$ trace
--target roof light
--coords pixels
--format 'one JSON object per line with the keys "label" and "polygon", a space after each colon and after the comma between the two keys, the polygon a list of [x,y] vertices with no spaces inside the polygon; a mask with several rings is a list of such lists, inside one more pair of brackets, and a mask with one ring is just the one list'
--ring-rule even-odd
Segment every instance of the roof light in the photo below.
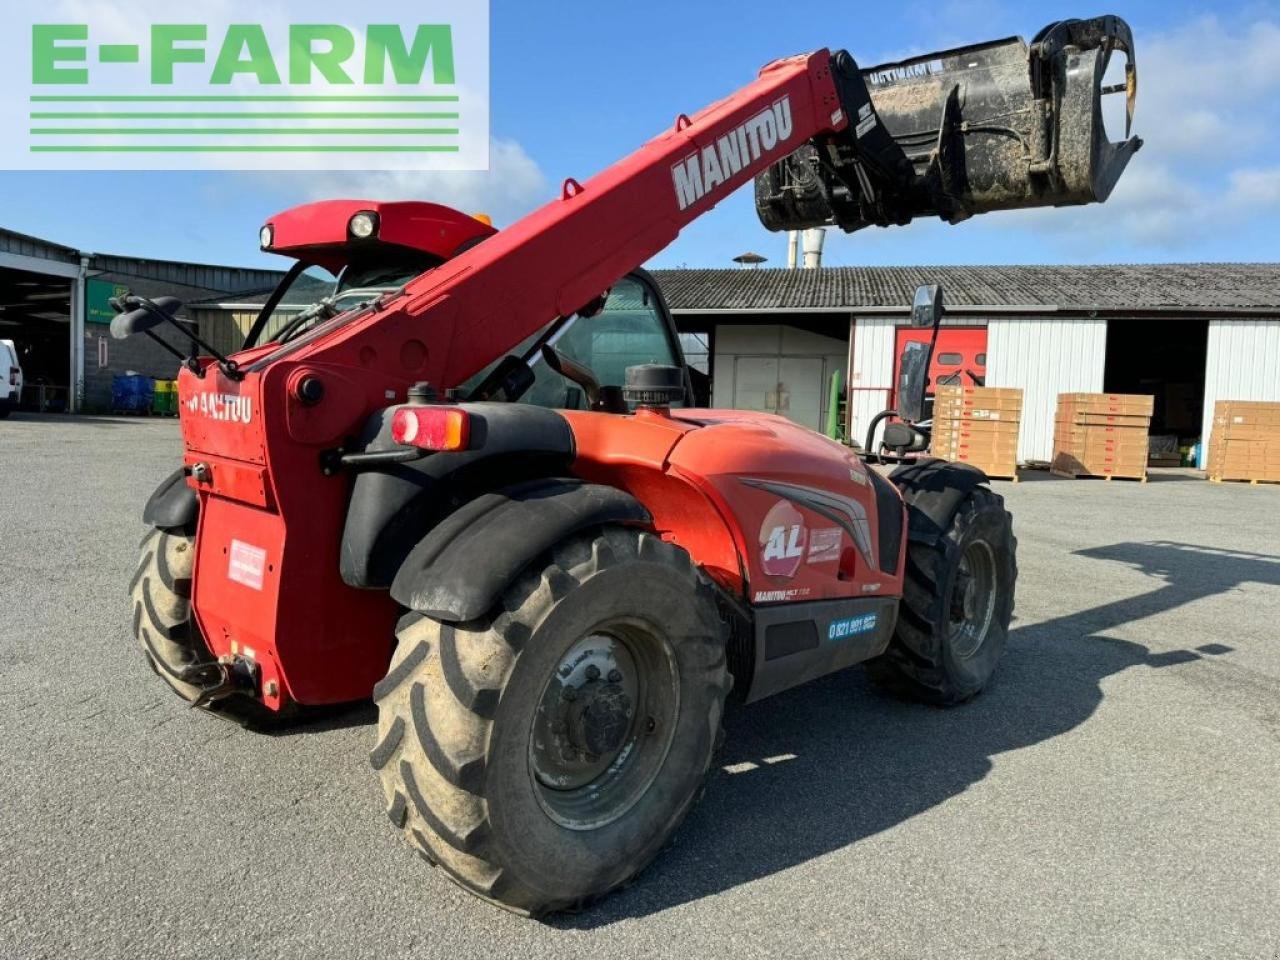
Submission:
{"label": "roof light", "polygon": [[467,450],[470,442],[470,417],[466,411],[456,408],[436,406],[417,407],[404,407],[397,410],[392,419],[391,432],[393,442],[399,445],[440,452]]}
{"label": "roof light", "polygon": [[493,227],[493,221],[490,215],[486,213],[480,212],[472,215],[472,218],[486,226]]}
{"label": "roof light", "polygon": [[353,216],[349,223],[349,231],[352,236],[358,239],[369,239],[375,237],[378,231],[378,217],[376,213],[370,212],[360,212]]}
{"label": "roof light", "polygon": [[262,249],[270,249],[274,242],[274,231],[272,226],[268,224],[262,227],[260,234],[260,245]]}

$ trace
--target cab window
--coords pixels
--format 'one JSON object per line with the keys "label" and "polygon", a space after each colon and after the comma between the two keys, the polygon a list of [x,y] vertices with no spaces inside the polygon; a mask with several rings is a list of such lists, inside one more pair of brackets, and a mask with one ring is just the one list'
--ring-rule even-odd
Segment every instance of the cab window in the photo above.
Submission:
{"label": "cab window", "polygon": [[[571,359],[590,368],[602,385],[622,386],[627,367],[644,364],[679,366],[680,362],[655,298],[645,284],[634,278],[627,278],[614,285],[603,312],[593,317],[576,319],[554,343],[555,348]],[[586,409],[587,402],[584,392],[579,386],[555,373],[539,360],[533,366],[536,378],[535,385],[526,393],[521,402],[558,409]]]}

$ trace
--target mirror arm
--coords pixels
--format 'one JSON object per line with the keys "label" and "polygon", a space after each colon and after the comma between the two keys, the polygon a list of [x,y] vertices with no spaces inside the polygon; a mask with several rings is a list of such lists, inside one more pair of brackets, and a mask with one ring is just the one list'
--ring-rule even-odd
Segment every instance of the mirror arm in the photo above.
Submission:
{"label": "mirror arm", "polygon": [[160,346],[167,352],[178,358],[183,366],[202,379],[205,375],[203,369],[195,359],[179,351],[157,335],[152,330],[148,330],[143,333]]}
{"label": "mirror arm", "polygon": [[[177,329],[183,336],[187,337],[203,349],[216,360],[223,372],[229,379],[237,381],[242,380],[244,375],[239,369],[235,361],[230,360],[201,338],[192,330],[185,329],[176,319],[159,308],[147,298],[139,297],[138,302],[148,313],[168,323]],[[187,365],[190,370],[195,362],[192,357]]]}

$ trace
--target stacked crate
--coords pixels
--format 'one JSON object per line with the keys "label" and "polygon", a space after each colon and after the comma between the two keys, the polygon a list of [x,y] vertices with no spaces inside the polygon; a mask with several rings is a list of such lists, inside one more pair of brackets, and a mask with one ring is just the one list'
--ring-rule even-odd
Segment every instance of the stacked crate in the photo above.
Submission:
{"label": "stacked crate", "polygon": [[1138,395],[1071,393],[1060,395],[1055,425],[1054,457],[1051,470],[1056,474],[1071,477],[1090,476],[1147,480],[1150,424],[1154,409],[1153,396]]}
{"label": "stacked crate", "polygon": [[1225,400],[1216,402],[1207,466],[1209,478],[1216,481],[1229,480],[1259,482],[1280,482],[1280,402],[1244,401]]}
{"label": "stacked crate", "polygon": [[1017,461],[1019,433],[1023,402],[1022,389],[951,386],[944,385],[937,388],[933,409],[932,452],[936,457],[970,464],[980,469],[990,477],[1017,480]]}

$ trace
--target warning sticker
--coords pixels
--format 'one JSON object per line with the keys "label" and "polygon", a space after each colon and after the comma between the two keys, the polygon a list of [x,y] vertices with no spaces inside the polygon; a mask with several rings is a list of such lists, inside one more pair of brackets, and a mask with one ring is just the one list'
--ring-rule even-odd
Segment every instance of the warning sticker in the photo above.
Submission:
{"label": "warning sticker", "polygon": [[266,564],[266,550],[240,541],[232,539],[229,554],[228,579],[242,584],[254,590],[262,591]]}
{"label": "warning sticker", "polygon": [[838,560],[841,554],[842,532],[838,527],[815,529],[810,533],[807,560],[808,564],[819,564]]}

